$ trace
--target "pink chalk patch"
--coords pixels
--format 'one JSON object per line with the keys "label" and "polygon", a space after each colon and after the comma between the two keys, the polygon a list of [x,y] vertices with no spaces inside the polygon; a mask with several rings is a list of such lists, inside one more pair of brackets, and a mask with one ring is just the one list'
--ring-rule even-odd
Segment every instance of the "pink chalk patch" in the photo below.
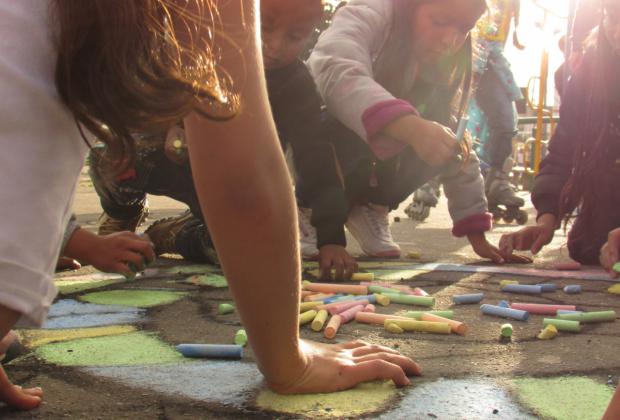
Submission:
{"label": "pink chalk patch", "polygon": [[572,262],[558,263],[553,265],[555,266],[553,266],[555,270],[568,271],[576,271],[581,270],[581,265],[580,263],[575,261],[570,261]]}
{"label": "pink chalk patch", "polygon": [[411,294],[418,296],[429,296],[429,294],[427,292],[420,288],[416,287]]}

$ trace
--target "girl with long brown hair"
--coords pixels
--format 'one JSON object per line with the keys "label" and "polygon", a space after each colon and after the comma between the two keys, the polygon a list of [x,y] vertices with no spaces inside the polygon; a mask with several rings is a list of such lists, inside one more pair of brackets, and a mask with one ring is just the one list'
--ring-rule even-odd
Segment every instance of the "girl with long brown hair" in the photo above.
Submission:
{"label": "girl with long brown hair", "polygon": [[[0,337],[4,337],[15,324],[38,326],[43,322],[56,292],[51,279],[64,228],[69,218],[75,185],[87,152],[90,133],[107,143],[110,163],[120,171],[133,160],[132,131],[168,128],[184,117],[190,157],[199,198],[240,315],[260,368],[270,388],[283,393],[334,391],[354,386],[358,382],[387,377],[400,386],[410,383],[405,375],[420,373],[417,364],[390,349],[358,342],[327,346],[299,340],[298,325],[300,274],[293,192],[267,103],[256,23],[256,1],[210,2],[206,0],[177,1],[167,0],[26,0],[0,3],[0,149],[0,319]],[[41,404],[41,389],[23,389],[10,383],[4,371],[0,369],[0,401],[26,410]],[[144,250],[136,249],[125,260],[139,264]],[[266,310],[264,302],[277,302]]]}

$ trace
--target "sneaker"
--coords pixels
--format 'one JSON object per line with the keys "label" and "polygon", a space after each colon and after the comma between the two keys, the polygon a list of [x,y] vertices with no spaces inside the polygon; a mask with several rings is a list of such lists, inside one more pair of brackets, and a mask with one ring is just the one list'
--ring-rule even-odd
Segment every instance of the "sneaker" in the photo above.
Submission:
{"label": "sneaker", "polygon": [[298,208],[298,218],[300,242],[300,249],[302,258],[307,259],[312,259],[318,257],[319,251],[317,247],[317,235],[315,227],[311,223],[312,210],[308,208]]}
{"label": "sneaker", "polygon": [[368,203],[370,204],[355,206],[350,213],[346,225],[349,230],[358,242],[366,255],[373,257],[392,258],[399,258],[401,254],[400,246],[394,242],[389,226],[389,207]]}
{"label": "sneaker", "polygon": [[135,232],[138,227],[147,219],[149,212],[148,206],[145,206],[138,215],[130,219],[117,219],[110,216],[107,213],[103,212],[99,219],[100,221],[98,232],[98,236],[107,235],[118,232],[127,231]]}
{"label": "sneaker", "polygon": [[162,254],[174,254],[178,253],[175,243],[176,236],[187,223],[195,218],[189,210],[177,216],[160,219],[156,221],[147,228],[144,233],[154,245],[155,254],[158,256]]}

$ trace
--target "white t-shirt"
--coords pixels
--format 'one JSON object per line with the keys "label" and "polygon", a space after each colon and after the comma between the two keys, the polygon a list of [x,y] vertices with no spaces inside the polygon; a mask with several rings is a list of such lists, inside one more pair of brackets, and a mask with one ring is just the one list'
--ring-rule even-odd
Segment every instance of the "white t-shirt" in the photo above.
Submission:
{"label": "white t-shirt", "polygon": [[54,83],[56,52],[53,36],[56,32],[51,23],[51,3],[46,0],[0,0],[0,304],[21,312],[20,325],[40,326],[57,291],[53,283],[53,275],[64,230],[69,218],[75,189],[87,150],[71,114],[61,102]]}

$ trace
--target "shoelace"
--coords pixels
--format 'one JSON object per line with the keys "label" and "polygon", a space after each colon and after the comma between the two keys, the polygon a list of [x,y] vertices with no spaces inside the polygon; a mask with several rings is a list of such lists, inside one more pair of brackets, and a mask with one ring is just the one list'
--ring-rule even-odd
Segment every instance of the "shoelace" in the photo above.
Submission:
{"label": "shoelace", "polygon": [[363,206],[363,210],[365,214],[366,219],[369,220],[372,227],[376,234],[380,237],[385,237],[384,232],[386,232],[389,227],[389,223],[386,217],[377,217],[379,216],[378,212],[373,210],[370,206]]}

